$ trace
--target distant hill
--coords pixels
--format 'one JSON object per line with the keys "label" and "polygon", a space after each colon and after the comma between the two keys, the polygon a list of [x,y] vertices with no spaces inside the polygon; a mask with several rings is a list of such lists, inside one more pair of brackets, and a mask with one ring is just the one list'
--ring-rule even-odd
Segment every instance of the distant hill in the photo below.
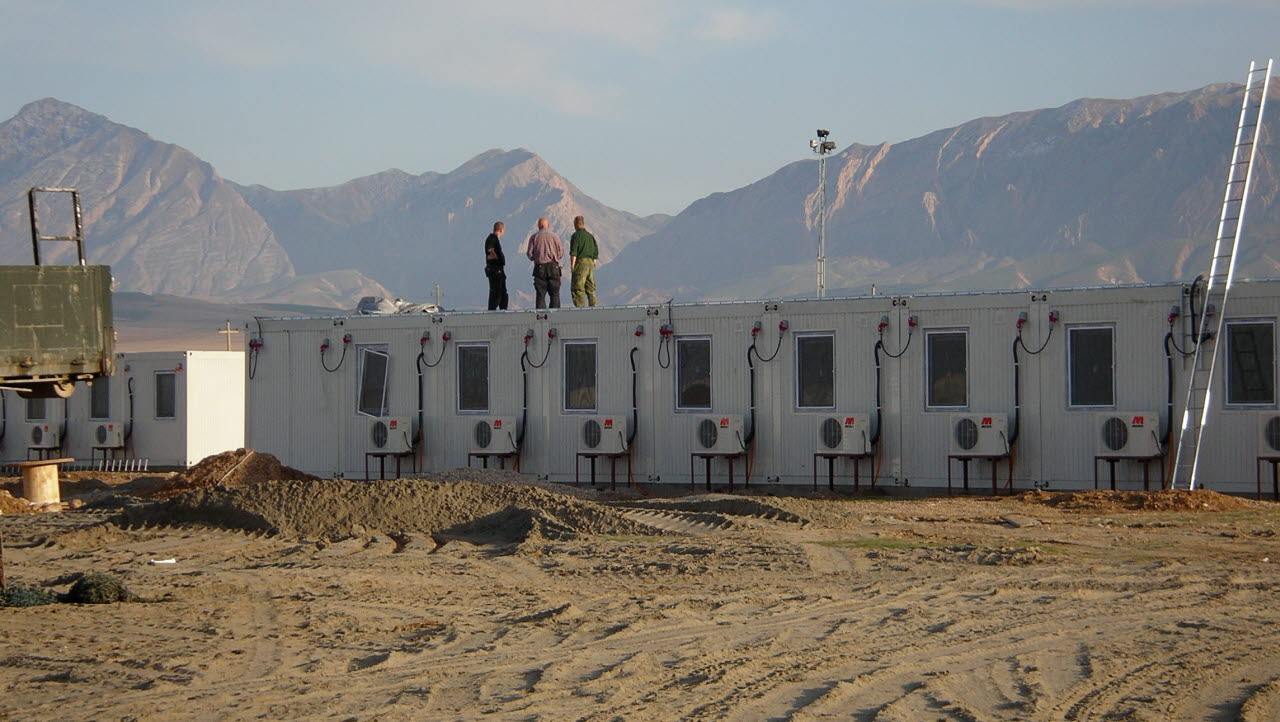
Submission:
{"label": "distant hill", "polygon": [[[280,301],[350,308],[365,294],[429,300],[436,284],[443,286],[448,305],[473,308],[483,304],[487,293],[481,245],[496,219],[510,226],[503,244],[514,262],[512,291],[526,292],[518,250],[539,216],[549,216],[556,231],[570,232],[574,215],[584,214],[600,242],[604,264],[626,245],[660,227],[668,216],[639,217],[610,208],[587,196],[530,151],[487,151],[450,173],[413,176],[396,169],[329,188],[283,191],[231,183],[190,152],[65,102],[48,98],[28,104],[0,127],[0,262],[27,263],[31,258],[26,191],[31,186],[72,186],[81,192],[90,262],[110,264],[121,290],[235,301]],[[52,243],[46,251],[53,260],[68,258],[70,247]]]}
{"label": "distant hill", "polygon": [[532,283],[524,283],[530,263],[519,254],[538,217],[546,216],[567,244],[574,216],[583,214],[600,244],[601,266],[609,263],[623,247],[659,228],[669,216],[640,217],[607,207],[583,193],[535,154],[523,149],[512,151],[492,150],[477,156],[450,173],[427,173],[416,177],[395,169],[328,188],[276,192],[262,186],[238,187],[243,197],[268,223],[301,272],[319,272],[331,268],[355,267],[402,295],[418,299],[431,299],[434,285],[442,285],[446,306],[482,307],[487,297],[482,244],[497,219],[508,225],[502,244],[509,261],[510,291],[527,295]]}
{"label": "distant hill", "polygon": [[[1208,268],[1242,96],[1242,85],[1218,84],[1188,93],[1169,93],[1128,100],[1079,100],[1061,107],[980,119],[898,144],[853,145],[828,158],[828,293],[861,292],[876,284],[881,291],[989,289],[1190,279]],[[814,294],[817,239],[817,161],[796,162],[749,186],[700,199],[651,236],[624,249],[603,279],[617,301],[748,298]],[[1280,113],[1272,112],[1265,120],[1239,271],[1246,276],[1280,276]],[[1275,83],[1269,109],[1280,96],[1280,83]],[[646,261],[663,257],[661,267]]]}
{"label": "distant hill", "polygon": [[[489,150],[448,173],[390,170],[331,187],[281,191],[230,182],[190,152],[67,103],[48,98],[28,105],[0,126],[0,262],[29,263],[30,249],[25,193],[29,186],[72,186],[82,191],[90,260],[111,264],[121,292],[191,297],[234,304],[287,303],[350,309],[365,294],[429,301],[438,283],[446,308],[481,308],[486,294],[481,245],[495,219],[509,225],[504,241],[514,305],[530,306],[528,267],[520,248],[540,215],[566,238],[574,215],[583,214],[601,244],[600,289],[607,302],[807,296],[813,294],[817,228],[817,160],[795,162],[748,186],[698,200],[676,216],[635,216],[594,201],[530,150]],[[1127,100],[1080,100],[1055,108],[982,118],[897,144],[852,145],[828,158],[828,293],[972,290],[1188,279],[1207,270],[1241,99],[1241,85],[1219,84],[1184,93],[1167,93]],[[1239,274],[1256,277],[1280,276],[1280,87],[1276,82],[1262,139]]]}

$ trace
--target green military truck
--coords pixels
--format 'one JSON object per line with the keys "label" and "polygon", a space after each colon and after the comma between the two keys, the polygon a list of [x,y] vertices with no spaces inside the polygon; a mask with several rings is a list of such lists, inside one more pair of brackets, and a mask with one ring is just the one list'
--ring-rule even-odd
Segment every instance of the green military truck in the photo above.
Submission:
{"label": "green military truck", "polygon": [[[28,192],[34,260],[34,265],[0,266],[0,388],[15,390],[23,397],[66,398],[74,391],[76,382],[113,374],[115,336],[112,319],[110,267],[86,265],[80,204],[76,190],[64,188],[32,188]],[[70,194],[74,221],[74,235],[41,235],[38,223],[38,198],[43,194]],[[40,244],[50,241],[75,242],[78,265],[42,265]]]}

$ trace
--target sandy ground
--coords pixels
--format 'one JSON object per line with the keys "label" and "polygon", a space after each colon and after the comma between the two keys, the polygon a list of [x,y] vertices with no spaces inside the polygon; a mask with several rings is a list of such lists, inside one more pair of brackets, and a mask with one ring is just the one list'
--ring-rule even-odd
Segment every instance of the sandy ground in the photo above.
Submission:
{"label": "sandy ground", "polygon": [[1078,498],[889,500],[696,496],[670,500],[561,493],[544,487],[473,484],[460,472],[439,482],[284,482],[199,488],[111,519],[115,496],[83,486],[97,502],[62,514],[0,514],[8,580],[64,591],[76,574],[102,570],[120,577],[146,602],[0,609],[0,717],[16,719],[249,719],[778,720],[1280,720],[1280,505],[1208,498],[1161,511],[1123,509],[1125,498],[1103,494]]}

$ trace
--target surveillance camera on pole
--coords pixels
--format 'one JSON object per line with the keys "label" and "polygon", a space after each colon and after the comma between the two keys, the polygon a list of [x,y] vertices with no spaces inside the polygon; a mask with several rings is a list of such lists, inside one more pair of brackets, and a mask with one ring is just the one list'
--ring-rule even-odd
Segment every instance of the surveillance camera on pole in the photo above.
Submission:
{"label": "surveillance camera on pole", "polygon": [[825,165],[826,155],[836,149],[836,143],[827,139],[831,133],[825,129],[816,130],[817,138],[809,141],[810,148],[819,158],[819,183],[818,187],[819,203],[818,219],[819,239],[817,262],[817,297],[821,298],[826,296],[825,249]]}

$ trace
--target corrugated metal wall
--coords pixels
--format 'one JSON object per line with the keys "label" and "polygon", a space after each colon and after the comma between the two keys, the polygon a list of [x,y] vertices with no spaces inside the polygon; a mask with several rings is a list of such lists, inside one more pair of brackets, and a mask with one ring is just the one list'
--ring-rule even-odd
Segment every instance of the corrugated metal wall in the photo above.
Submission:
{"label": "corrugated metal wall", "polygon": [[[818,424],[831,414],[876,414],[876,345],[881,317],[888,317],[880,355],[881,451],[876,463],[879,485],[945,486],[953,414],[963,411],[1009,415],[1011,429],[1015,418],[1013,349],[1019,315],[1025,313],[1014,487],[1091,488],[1100,412],[1153,411],[1167,424],[1163,342],[1170,306],[1185,303],[1184,288],[1173,284],[1163,286],[660,306],[263,321],[266,344],[249,387],[249,444],[278,455],[286,463],[321,475],[363,475],[369,418],[356,412],[356,345],[386,343],[390,351],[390,414],[417,417],[419,353],[439,366],[422,369],[426,440],[419,452],[428,471],[466,465],[475,421],[493,415],[520,417],[525,329],[534,331],[527,348],[528,415],[523,430],[522,471],[559,480],[572,480],[581,424],[589,414],[630,416],[633,348],[638,416],[634,463],[637,482],[688,483],[695,425],[708,411],[676,409],[677,343],[663,344],[660,326],[672,323],[675,339],[709,337],[712,347],[712,415],[739,414],[749,419],[751,394],[747,353],[756,321],[762,329],[756,341],[756,416],[752,484],[811,482]],[[1075,408],[1067,402],[1068,329],[1081,325],[1114,328],[1114,405]],[[1224,409],[1211,429],[1209,484],[1235,491],[1252,490],[1259,407]],[[831,334],[835,353],[835,409],[802,409],[797,406],[796,337],[808,334]],[[966,387],[963,407],[929,407],[927,396],[927,337],[933,332],[964,332]],[[597,349],[597,409],[584,412],[564,408],[564,342],[593,340]],[[458,345],[488,344],[490,408],[485,412],[458,411]],[[1237,284],[1230,317],[1275,319],[1280,312],[1280,281]],[[352,348],[343,366],[331,374],[320,368],[319,344],[327,336],[337,345],[343,333],[353,334]],[[970,466],[972,487],[990,488],[990,465],[983,461]],[[1139,463],[1120,463],[1116,477],[1129,488],[1143,473]],[[1189,361],[1175,358],[1175,400],[1181,404]],[[1178,323],[1179,343],[1187,344],[1185,315]],[[1008,461],[999,462],[1000,487],[1009,476]],[[726,466],[717,460],[714,480],[723,483]],[[839,483],[850,485],[851,466],[845,463]],[[1049,311],[1061,316],[1050,336]],[[779,343],[778,322],[790,324]],[[422,332],[430,331],[432,340],[420,347]],[[741,481],[745,459],[734,470]],[[961,467],[952,461],[957,484]],[[872,471],[863,464],[864,484]]]}

